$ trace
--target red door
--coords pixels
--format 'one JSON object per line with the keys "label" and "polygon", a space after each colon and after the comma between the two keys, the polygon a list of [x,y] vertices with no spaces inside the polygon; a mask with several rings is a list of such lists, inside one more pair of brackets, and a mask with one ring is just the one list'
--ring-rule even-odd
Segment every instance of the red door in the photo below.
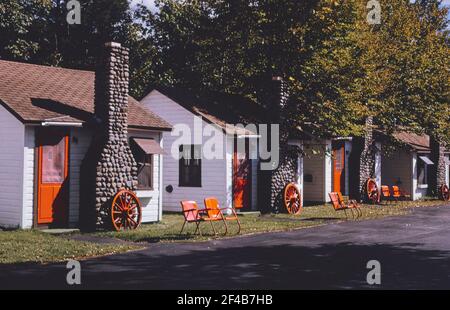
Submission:
{"label": "red door", "polygon": [[341,192],[341,193],[345,192],[345,144],[338,141],[333,147],[333,192]]}
{"label": "red door", "polygon": [[37,131],[38,159],[38,195],[37,218],[37,223],[58,226],[64,226],[67,224],[68,206],[68,147],[69,141],[67,131],[59,129],[49,128],[43,128]]}
{"label": "red door", "polygon": [[249,143],[246,138],[245,145],[245,150],[238,150],[238,143],[236,138],[234,144],[233,169],[233,204],[236,209],[250,209],[250,202],[251,166],[251,161],[249,158]]}

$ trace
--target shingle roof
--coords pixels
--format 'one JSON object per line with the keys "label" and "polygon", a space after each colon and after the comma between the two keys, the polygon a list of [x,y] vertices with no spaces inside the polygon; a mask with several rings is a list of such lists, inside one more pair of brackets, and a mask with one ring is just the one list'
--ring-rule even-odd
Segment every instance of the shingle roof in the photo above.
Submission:
{"label": "shingle roof", "polygon": [[[51,120],[62,122],[85,122],[92,118],[94,109],[94,82],[95,72],[37,65],[0,60],[0,102],[23,123],[38,123]],[[145,109],[133,98],[129,96],[129,109],[128,122],[130,127],[139,128],[148,128],[162,130],[171,130],[171,125],[155,114]]]}
{"label": "shingle roof", "polygon": [[393,137],[397,140],[407,145],[413,149],[417,151],[429,152],[431,151],[430,144],[430,139],[428,135],[420,135],[413,133],[404,131],[401,131],[393,133]]}
{"label": "shingle roof", "polygon": [[154,89],[176,102],[196,115],[200,116],[208,122],[214,124],[223,129],[226,133],[231,134],[253,135],[257,133],[255,132],[232,126],[238,124],[247,125],[252,124],[256,125],[267,122],[265,110],[255,102],[240,95],[216,92],[202,92],[180,88],[172,87],[156,87]]}

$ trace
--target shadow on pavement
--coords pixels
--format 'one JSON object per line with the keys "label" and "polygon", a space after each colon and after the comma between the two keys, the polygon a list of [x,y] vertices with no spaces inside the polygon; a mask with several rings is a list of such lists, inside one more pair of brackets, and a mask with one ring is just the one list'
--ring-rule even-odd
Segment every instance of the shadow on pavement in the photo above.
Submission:
{"label": "shadow on pavement", "polygon": [[[230,247],[214,246],[210,243],[188,244],[155,245],[141,251],[89,260],[82,262],[82,285],[76,288],[143,289],[343,289],[347,288],[418,289],[450,289],[450,252],[420,249],[418,244],[407,243],[396,245],[362,245],[345,243],[327,244],[312,246],[297,246],[285,244],[271,246],[269,242],[260,246],[239,246],[238,241]],[[46,265],[25,264],[17,265],[0,265],[0,288],[6,289],[23,288],[45,289],[50,288],[72,288],[67,285],[65,263]],[[367,261],[375,259],[381,263],[381,285],[372,287],[366,283]]]}

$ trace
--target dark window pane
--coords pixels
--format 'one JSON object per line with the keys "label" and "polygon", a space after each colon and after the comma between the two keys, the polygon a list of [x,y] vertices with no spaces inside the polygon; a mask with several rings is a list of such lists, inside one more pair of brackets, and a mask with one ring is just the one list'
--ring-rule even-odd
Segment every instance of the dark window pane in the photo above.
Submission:
{"label": "dark window pane", "polygon": [[196,187],[201,187],[201,145],[183,145],[180,146],[179,177],[179,186]]}

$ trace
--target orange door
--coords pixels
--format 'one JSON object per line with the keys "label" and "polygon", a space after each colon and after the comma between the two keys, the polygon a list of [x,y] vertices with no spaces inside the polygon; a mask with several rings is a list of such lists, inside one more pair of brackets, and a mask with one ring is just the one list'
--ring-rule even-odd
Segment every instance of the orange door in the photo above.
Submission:
{"label": "orange door", "polygon": [[345,192],[345,143],[337,143],[333,147],[333,192],[341,192],[341,193]]}
{"label": "orange door", "polygon": [[235,208],[240,209],[250,209],[250,195],[251,173],[251,162],[249,158],[249,147],[248,140],[246,140],[245,145],[245,150],[237,150],[237,139],[235,139],[234,147],[233,166],[233,204]]}
{"label": "orange door", "polygon": [[38,196],[37,219],[37,224],[52,224],[56,226],[63,226],[67,224],[68,206],[68,149],[68,145],[69,141],[67,131],[59,129],[49,128],[44,128],[37,131],[38,159]]}

